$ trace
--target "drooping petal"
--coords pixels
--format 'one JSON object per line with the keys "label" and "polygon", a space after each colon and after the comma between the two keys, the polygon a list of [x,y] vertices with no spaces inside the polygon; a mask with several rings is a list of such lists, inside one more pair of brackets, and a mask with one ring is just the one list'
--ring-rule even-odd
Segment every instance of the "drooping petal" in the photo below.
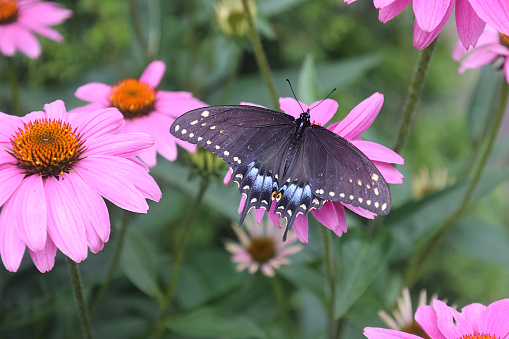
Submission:
{"label": "drooping petal", "polygon": [[454,5],[454,1],[448,0],[413,0],[413,8],[417,23],[421,29],[425,32],[430,32],[436,29],[440,24],[443,20],[446,15],[447,11],[451,4]]}
{"label": "drooping petal", "polygon": [[157,152],[155,147],[154,146],[146,150],[140,152],[137,156],[149,167],[155,167],[157,163]]}
{"label": "drooping petal", "polygon": [[39,42],[35,36],[29,31],[25,28],[17,25],[13,25],[11,29],[11,33],[14,34],[15,38],[14,42],[18,50],[29,57],[29,58],[34,59],[39,57],[41,53],[41,46]]}
{"label": "drooping petal", "polygon": [[357,214],[365,218],[372,219],[377,215],[373,213],[360,207],[354,206],[349,204],[343,203],[344,207],[348,208],[348,209]]}
{"label": "drooping petal", "polygon": [[12,29],[13,25],[1,25],[0,28],[0,52],[4,55],[10,57],[14,56],[14,55],[16,51],[16,46],[15,37],[13,34]]}
{"label": "drooping petal", "polygon": [[384,98],[382,94],[377,92],[354,107],[352,110],[343,120],[336,124],[329,126],[332,131],[337,134],[348,140],[351,140],[356,138],[366,130],[374,121],[380,111],[383,104]]}
{"label": "drooping petal", "polygon": [[72,11],[68,9],[60,7],[60,5],[52,2],[34,2],[31,4],[21,3],[20,1],[19,6],[20,10],[19,11],[18,21],[31,28],[35,25],[46,26],[52,26],[61,24],[67,19],[72,16]]}
{"label": "drooping petal", "polygon": [[293,225],[293,229],[295,233],[301,242],[306,243],[308,243],[308,216],[303,215],[299,214],[296,218]]}
{"label": "drooping petal", "polygon": [[100,155],[98,154],[125,157],[136,156],[141,151],[151,148],[154,144],[154,139],[149,134],[143,133],[121,133],[123,134],[111,135],[105,135],[95,139],[87,143],[88,149],[86,153],[87,156]]}
{"label": "drooping petal", "polygon": [[506,35],[509,35],[509,2],[506,0],[468,0],[478,16],[488,24],[494,28],[498,31]]}
{"label": "drooping petal", "polygon": [[74,172],[64,177],[69,180],[79,202],[78,206],[80,214],[84,221],[85,228],[93,228],[103,243],[108,241],[110,233],[110,222],[108,210],[103,198],[93,189],[83,181],[83,179],[78,175],[74,175]]}
{"label": "drooping petal", "polygon": [[431,338],[442,339],[449,339],[443,335],[439,328],[437,324],[437,315],[433,307],[428,305],[421,305],[417,310],[415,315],[415,319],[421,327]]}
{"label": "drooping petal", "polygon": [[386,7],[390,5],[396,1],[398,0],[374,0],[373,3],[375,8],[380,9]]}
{"label": "drooping petal", "polygon": [[53,242],[50,237],[47,237],[46,244],[43,250],[35,252],[29,249],[30,255],[35,265],[40,272],[43,273],[50,271],[54,266],[57,249],[56,245]]}
{"label": "drooping petal", "polygon": [[135,187],[133,183],[127,181],[125,177],[119,175],[111,176],[108,173],[116,173],[118,166],[114,162],[108,161],[111,159],[103,159],[95,157],[92,159],[87,158],[80,161],[73,169],[82,177],[83,181],[95,189],[101,195],[116,205],[127,210],[140,213],[146,213],[148,209],[148,205],[140,191]]}
{"label": "drooping petal", "polygon": [[17,211],[16,216],[18,228],[18,234],[21,240],[33,251],[39,251],[44,249],[46,243],[47,231],[47,210],[46,199],[44,190],[42,177],[38,175],[31,175],[24,179],[20,184],[17,189],[12,195],[12,208]]}
{"label": "drooping petal", "polygon": [[329,201],[330,202],[326,202],[320,210],[312,210],[311,212],[313,215],[321,224],[330,229],[338,236],[340,236],[347,231],[346,214],[343,206],[341,203]]}
{"label": "drooping petal", "polygon": [[166,67],[164,62],[160,61],[154,61],[149,64],[142,74],[140,78],[140,82],[146,83],[153,88],[156,88],[159,84],[165,72]]}
{"label": "drooping petal", "polygon": [[265,263],[260,266],[260,269],[264,275],[269,277],[273,277],[275,276],[275,272],[274,270],[269,264]]}
{"label": "drooping petal", "polygon": [[24,176],[21,170],[14,166],[5,164],[6,165],[0,165],[0,207],[4,204],[6,200],[10,198],[13,193],[18,187],[22,181]]}
{"label": "drooping petal", "polygon": [[391,165],[384,162],[374,161],[373,162],[374,166],[375,165],[386,181],[387,183],[394,184],[399,184],[403,183],[403,174],[399,172],[396,168]]}
{"label": "drooping petal", "polygon": [[439,34],[450,16],[454,7],[454,1],[451,1],[449,5],[448,9],[444,16],[442,20],[435,29],[429,32],[423,30],[418,24],[417,20],[415,20],[414,25],[413,45],[416,50],[421,50],[428,46]]}
{"label": "drooping petal", "polygon": [[465,72],[465,70],[469,69],[478,68],[490,64],[498,58],[498,55],[490,50],[490,45],[485,45],[474,49],[469,53],[465,57],[460,63],[459,72],[461,74]]}
{"label": "drooping petal", "polygon": [[337,111],[339,106],[336,100],[329,99],[324,100],[315,102],[310,105],[311,113],[311,122],[319,125],[323,126],[334,116]]}
{"label": "drooping petal", "polygon": [[58,180],[53,177],[47,177],[45,184],[45,190],[48,209],[48,233],[55,244],[64,254],[74,261],[78,263],[87,258],[88,249],[85,228],[83,221],[80,214],[75,212],[78,210],[78,203],[76,195],[69,180]]}
{"label": "drooping petal", "polygon": [[389,163],[404,164],[404,159],[399,155],[390,149],[386,147],[376,143],[367,141],[359,140],[352,140],[351,143],[353,144],[372,161],[379,161]]}
{"label": "drooping petal", "polygon": [[79,87],[76,91],[75,94],[76,97],[84,101],[91,102],[95,102],[99,103],[104,106],[103,108],[110,106],[110,101],[109,97],[112,90],[112,87],[106,84],[102,83],[93,82]]}
{"label": "drooping petal", "polygon": [[486,24],[476,13],[470,4],[468,0],[456,0],[455,9],[455,16],[457,29],[459,37],[465,49],[469,49],[471,47],[475,47],[480,37],[484,30]]}
{"label": "drooping petal", "polygon": [[16,215],[18,211],[12,208],[12,199],[11,199],[6,201],[6,202],[0,211],[0,252],[5,268],[12,272],[16,272],[20,265],[26,246],[24,242],[20,238],[18,234],[18,227]]}
{"label": "drooping petal", "polygon": [[[470,324],[466,324],[468,328],[459,328],[454,325],[454,319],[453,315],[458,312],[452,308],[448,306],[441,300],[435,299],[433,302],[433,308],[436,314],[436,321],[435,323],[442,334],[444,339],[453,338],[461,338],[465,334],[473,334],[473,328]],[[428,329],[421,325],[421,326],[426,332]],[[421,321],[417,320],[419,323]],[[442,337],[437,337],[440,339]]]}
{"label": "drooping petal", "polygon": [[411,0],[397,0],[385,7],[379,9],[379,19],[382,23],[386,23],[397,15],[401,13],[409,4]]}

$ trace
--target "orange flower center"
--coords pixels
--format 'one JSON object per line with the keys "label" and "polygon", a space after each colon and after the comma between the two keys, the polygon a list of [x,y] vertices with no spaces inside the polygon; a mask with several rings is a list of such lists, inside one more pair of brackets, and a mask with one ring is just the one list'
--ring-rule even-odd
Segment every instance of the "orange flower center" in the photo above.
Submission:
{"label": "orange flower center", "polygon": [[497,339],[496,337],[491,335],[485,334],[469,334],[471,335],[466,335],[458,339]]}
{"label": "orange flower center", "polygon": [[274,242],[271,238],[265,237],[256,237],[258,238],[253,238],[251,243],[248,249],[247,249],[255,261],[260,262],[266,262],[274,256],[275,252],[275,246]]}
{"label": "orange flower center", "polygon": [[148,84],[142,83],[135,79],[128,79],[121,81],[114,86],[111,92],[110,99],[112,106],[118,108],[123,114],[126,119],[134,119],[148,114],[153,111],[156,97],[156,90],[149,86]]}
{"label": "orange flower center", "polygon": [[411,324],[403,330],[404,332],[416,335],[421,337],[425,339],[430,339],[430,338],[424,331],[419,324],[415,321],[413,321],[412,324]]}
{"label": "orange flower center", "polygon": [[18,16],[18,8],[17,4],[15,0],[0,0],[0,24],[8,24],[12,23],[16,21]]}
{"label": "orange flower center", "polygon": [[86,149],[83,146],[84,141],[81,141],[81,136],[77,134],[76,129],[73,131],[69,123],[48,119],[39,119],[24,125],[24,128],[19,128],[15,135],[11,140],[12,149],[7,151],[17,160],[16,166],[25,171],[25,175],[39,174],[44,177],[53,176],[57,178],[64,173],[68,173],[72,168],[75,163],[82,159],[81,156]]}
{"label": "orange flower center", "polygon": [[508,48],[509,48],[509,36],[505,35],[506,34],[499,33],[500,39],[500,43]]}

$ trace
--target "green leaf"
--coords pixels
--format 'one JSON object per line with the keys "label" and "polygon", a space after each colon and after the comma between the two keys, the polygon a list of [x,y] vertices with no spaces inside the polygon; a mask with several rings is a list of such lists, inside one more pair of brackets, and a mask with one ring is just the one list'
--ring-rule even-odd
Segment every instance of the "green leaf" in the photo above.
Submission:
{"label": "green leaf", "polygon": [[490,112],[495,115],[497,111],[493,109],[494,98],[500,79],[498,70],[490,65],[482,68],[481,74],[474,91],[472,94],[470,104],[468,110],[468,129],[471,140],[472,140],[476,143],[480,141],[485,130],[488,126],[487,122],[489,118]]}
{"label": "green leaf", "polygon": [[243,317],[231,315],[217,309],[211,308],[203,308],[194,312],[186,314],[169,317],[166,323],[167,328],[177,333],[196,338],[266,338],[265,334],[259,326],[247,319]]}
{"label": "green leaf", "polygon": [[351,234],[342,241],[341,246],[336,247],[340,261],[341,275],[336,286],[336,297],[334,301],[334,318],[338,319],[344,315],[355,302],[364,292],[378,273],[388,260],[394,246],[394,239],[390,231],[382,229],[371,240],[367,240],[362,237]]}
{"label": "green leaf", "polygon": [[323,273],[320,273],[308,267],[294,264],[295,265],[283,266],[278,270],[279,274],[291,282],[296,286],[301,289],[306,290],[310,292],[321,301],[325,303],[324,277]]}
{"label": "green leaf", "polygon": [[298,93],[297,98],[301,101],[310,104],[316,101],[323,99],[323,91],[318,80],[317,70],[316,69],[313,56],[310,54],[308,54],[305,59],[301,67],[300,74],[299,72]]}
{"label": "green leaf", "polygon": [[[408,256],[416,245],[424,242],[430,238],[443,221],[458,209],[470,182],[462,182],[430,195],[416,202],[410,202],[392,211],[385,219],[384,224],[393,231],[396,241],[394,255],[400,258]],[[475,192],[471,203],[490,192],[509,179],[509,168],[501,170],[489,172],[485,172],[482,177]]]}
{"label": "green leaf", "polygon": [[157,284],[156,264],[155,255],[150,248],[146,241],[140,237],[128,231],[126,235],[125,242],[122,250],[121,261],[121,268],[126,276],[135,286],[146,294],[152,297],[160,297],[162,294]]}

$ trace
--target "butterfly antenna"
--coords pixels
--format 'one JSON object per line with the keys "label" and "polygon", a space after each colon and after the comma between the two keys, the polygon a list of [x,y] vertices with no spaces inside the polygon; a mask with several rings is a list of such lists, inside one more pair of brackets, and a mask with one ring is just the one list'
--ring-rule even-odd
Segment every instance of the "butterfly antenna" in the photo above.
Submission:
{"label": "butterfly antenna", "polygon": [[331,96],[334,91],[336,91],[336,88],[334,88],[327,96],[314,106],[309,109],[310,111],[321,104],[323,102]]}
{"label": "butterfly antenna", "polygon": [[305,112],[302,106],[296,96],[294,92],[293,88],[289,79],[286,79],[287,83],[288,82],[291,89],[293,95],[295,99],[298,103],[301,108],[302,112],[305,113]]}

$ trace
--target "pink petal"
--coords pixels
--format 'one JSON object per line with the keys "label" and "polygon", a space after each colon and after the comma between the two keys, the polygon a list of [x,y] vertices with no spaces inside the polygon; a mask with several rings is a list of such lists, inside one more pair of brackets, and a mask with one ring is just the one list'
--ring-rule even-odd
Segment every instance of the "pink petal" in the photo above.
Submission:
{"label": "pink petal", "polygon": [[196,98],[194,98],[190,92],[178,92],[158,91],[156,95],[156,100],[155,107],[156,111],[160,112],[167,116],[178,117],[184,113],[194,109],[204,107],[209,105]]}
{"label": "pink petal", "polygon": [[111,106],[110,100],[110,96],[112,89],[112,87],[106,84],[93,82],[94,83],[89,83],[78,88],[75,93],[75,96],[83,101],[100,103],[104,109]]}
{"label": "pink petal", "polygon": [[339,105],[335,100],[329,99],[324,99],[326,100],[314,102],[310,107],[311,113],[311,122],[318,125],[323,126],[334,116],[338,109]]}
{"label": "pink petal", "polygon": [[268,264],[266,263],[261,265],[260,269],[264,275],[269,277],[273,277],[275,276],[275,272],[274,269]]}
{"label": "pink petal", "polygon": [[4,204],[6,200],[10,198],[13,193],[19,186],[23,179],[24,175],[21,170],[14,166],[10,165],[0,165],[0,207]]}
{"label": "pink petal", "polygon": [[10,139],[16,130],[23,127],[23,121],[18,117],[7,114],[0,112],[0,142],[8,142],[10,145]]}
{"label": "pink petal", "polygon": [[165,72],[166,67],[164,62],[160,61],[154,61],[149,64],[142,74],[140,78],[140,82],[146,83],[153,88],[156,88],[159,84]]}
{"label": "pink petal", "polygon": [[71,175],[72,173],[65,177],[70,181],[73,190],[79,203],[78,205],[79,213],[83,219],[85,227],[87,230],[87,239],[89,233],[88,229],[93,228],[100,239],[104,243],[108,241],[110,233],[110,222],[108,210],[103,198],[93,189],[88,185],[83,180],[79,175]]}
{"label": "pink petal", "polygon": [[271,205],[270,209],[268,213],[269,219],[276,227],[280,228],[280,215],[275,213],[276,200],[273,200],[271,204]]}
{"label": "pink petal", "polygon": [[23,180],[11,197],[13,210],[16,211],[16,218],[18,226],[18,234],[21,240],[33,251],[39,251],[44,249],[46,243],[48,218],[47,217],[47,201],[45,195],[45,190],[43,186],[43,180],[41,176],[37,175],[31,175]]}
{"label": "pink petal", "polygon": [[311,212],[316,219],[323,225],[331,230],[338,236],[340,236],[347,231],[346,214],[343,206],[341,203],[328,201],[330,202],[326,202],[320,210],[312,210]]}
{"label": "pink petal", "polygon": [[104,105],[97,102],[95,102],[82,106],[74,108],[75,109],[68,110],[68,113],[87,113],[92,111],[96,111],[102,109],[107,108],[111,105]]}
{"label": "pink petal", "polygon": [[478,329],[479,333],[483,333],[490,334],[497,338],[507,338],[509,335],[509,299],[502,299],[491,304],[483,311],[479,318]]}
{"label": "pink petal", "polygon": [[156,166],[157,162],[157,155],[156,148],[154,147],[149,148],[149,149],[142,151],[137,155],[147,166],[151,168]]}
{"label": "pink petal", "polygon": [[397,15],[401,13],[409,4],[411,0],[396,0],[391,4],[387,6],[380,9],[379,12],[379,20],[383,23],[385,23],[392,19]]}
{"label": "pink petal", "polygon": [[85,230],[87,242],[87,244],[89,248],[92,253],[97,253],[101,251],[104,247],[104,243],[95,230],[90,224],[89,227],[85,226]]}
{"label": "pink petal", "polygon": [[382,94],[377,92],[354,107],[352,110],[342,121],[337,124],[329,126],[330,130],[348,140],[356,139],[361,134],[370,126],[377,116],[382,107],[384,98]]}
{"label": "pink petal", "polygon": [[28,56],[29,58],[34,59],[39,57],[41,53],[41,48],[40,44],[34,34],[25,29],[20,26],[15,26],[10,30],[15,37],[14,41],[16,46],[18,50]]}
{"label": "pink petal", "polygon": [[390,149],[386,147],[376,143],[367,141],[357,140],[351,140],[352,144],[353,144],[372,161],[379,161],[389,163],[404,164],[404,159],[399,155]]}
{"label": "pink petal", "polygon": [[437,315],[433,307],[426,305],[421,305],[417,310],[415,315],[415,319],[421,327],[431,338],[436,339],[448,339],[442,333],[438,327],[437,322]]}
{"label": "pink petal", "polygon": [[462,308],[461,313],[455,317],[456,327],[468,327],[468,329],[472,329],[477,332],[478,328],[478,321],[481,314],[487,307],[481,304],[477,303],[473,303],[466,306]]}
{"label": "pink petal", "polygon": [[105,159],[95,157],[84,159],[77,164],[74,169],[81,177],[84,181],[104,197],[123,209],[139,213],[146,213],[148,210],[148,205],[140,191],[131,182],[127,181],[125,175],[120,175],[118,171],[125,172],[126,168],[120,167],[118,162],[109,158]]}
{"label": "pink petal", "polygon": [[[452,308],[448,306],[443,302],[439,300],[435,299],[433,302],[433,308],[436,314],[436,320],[435,324],[437,324],[440,331],[443,335],[443,338],[461,338],[463,335],[463,333],[469,334],[473,334],[473,329],[470,325],[469,328],[457,328],[454,324],[453,316],[456,311]],[[426,332],[428,329],[421,325],[421,326]],[[436,328],[430,326],[432,331]],[[425,306],[421,306],[418,310],[418,312],[421,307]],[[438,339],[442,339],[439,336]],[[421,322],[417,320],[419,323]]]}
{"label": "pink petal", "polygon": [[136,156],[141,151],[151,148],[154,144],[154,139],[149,135],[145,133],[121,133],[123,134],[111,135],[105,135],[91,141],[86,145],[90,148],[86,151],[86,156],[99,155],[108,155],[124,157]]}
{"label": "pink petal", "polygon": [[26,247],[25,243],[21,240],[18,234],[17,215],[16,217],[17,211],[12,208],[12,200],[8,200],[6,202],[0,211],[0,252],[5,268],[12,272],[16,272],[19,267]]}
{"label": "pink petal", "polygon": [[185,141],[183,141],[177,138],[175,138],[176,144],[178,145],[190,153],[194,153],[196,151],[197,147],[197,146]]}
{"label": "pink petal", "polygon": [[15,31],[13,31],[14,24],[9,24],[7,25],[0,25],[0,52],[4,55],[10,57],[14,56],[16,49],[16,42],[15,44],[16,38],[13,34]]}
{"label": "pink petal", "polygon": [[47,114],[48,118],[59,120],[65,120],[67,114],[64,102],[61,100],[57,100],[53,102],[45,105],[44,106],[44,110]]}
{"label": "pink petal", "polygon": [[77,128],[77,132],[81,135],[84,140],[100,137],[104,135],[117,134],[122,130],[124,123],[123,115],[115,108],[108,108],[90,112],[86,114],[74,113],[68,113],[67,119],[73,126]]}
{"label": "pink petal", "polygon": [[403,183],[403,176],[396,168],[391,165],[384,162],[374,161],[373,162],[386,181],[387,183],[394,184],[399,184]]}
{"label": "pink petal", "polygon": [[64,254],[77,263],[87,258],[88,250],[84,223],[80,214],[75,212],[79,210],[78,204],[80,204],[74,191],[71,183],[68,177],[65,175],[58,180],[53,177],[47,177],[45,184],[45,189],[48,211],[49,222],[48,223],[48,233],[55,244]]}
{"label": "pink petal", "polygon": [[286,98],[280,98],[279,101],[280,105],[280,109],[285,113],[290,115],[297,119],[303,111],[303,109],[305,113],[309,107],[305,104],[301,102],[300,101],[300,106],[298,101],[294,99],[289,97],[284,97]]}
{"label": "pink petal", "polygon": [[231,176],[233,172],[233,171],[230,167],[224,177],[223,182],[226,186],[228,186],[231,178]]}
{"label": "pink petal", "polygon": [[395,2],[397,0],[374,0],[373,3],[375,7],[375,8],[380,9],[388,6]]}
{"label": "pink petal", "polygon": [[[375,328],[366,327],[364,330],[364,335],[369,339],[423,339],[420,337],[415,335],[402,332],[393,330],[379,328]],[[432,338],[435,339],[437,338]]]}
{"label": "pink petal", "polygon": [[464,59],[460,62],[459,73],[463,73],[466,69],[473,69],[477,68],[482,67],[494,61],[498,58],[498,55],[494,53],[489,49],[490,45],[485,45],[473,49],[470,53],[468,53]]}
{"label": "pink petal", "polygon": [[27,6],[22,6],[20,3],[20,8],[18,20],[20,22],[31,27],[35,25],[43,26],[51,26],[58,25],[62,23],[67,19],[72,16],[72,11],[61,7],[58,4],[49,2],[36,2]]}
{"label": "pink petal", "polygon": [[259,224],[261,224],[263,217],[266,211],[264,208],[256,209],[255,207],[254,211],[256,222]]}
{"label": "pink petal", "polygon": [[42,273],[48,272],[52,269],[54,265],[57,248],[49,236],[47,238],[46,244],[43,250],[35,252],[29,249],[29,252],[34,263],[38,270]]}
{"label": "pink petal", "polygon": [[467,49],[470,47],[475,47],[480,37],[483,32],[485,27],[485,23],[476,13],[470,4],[468,0],[456,0],[455,9],[455,13],[456,23],[458,34],[463,45]]}
{"label": "pink petal", "polygon": [[468,0],[475,11],[479,17],[487,23],[498,31],[506,35],[509,35],[509,2],[506,0]]}
{"label": "pink petal", "polygon": [[299,214],[296,218],[293,225],[293,229],[295,233],[301,242],[306,243],[308,243],[308,216],[306,215]]}
{"label": "pink petal", "polygon": [[457,43],[452,55],[452,59],[457,62],[459,62],[467,52],[467,51],[461,42],[461,41]]}
{"label": "pink petal", "polygon": [[[443,20],[446,15],[447,11],[450,6],[454,6],[454,1],[448,0],[413,0],[413,8],[417,23],[421,29],[425,32],[430,32],[436,29],[440,24]],[[448,18],[450,14],[446,16]]]}
{"label": "pink petal", "polygon": [[449,7],[442,20],[435,29],[430,32],[424,31],[418,24],[416,19],[414,25],[414,29],[413,44],[415,49],[421,50],[428,46],[439,34],[450,16],[454,7],[454,1],[450,1]]}
{"label": "pink petal", "polygon": [[353,212],[365,218],[372,219],[377,215],[360,207],[355,206],[348,204],[343,203],[343,206],[347,208]]}

